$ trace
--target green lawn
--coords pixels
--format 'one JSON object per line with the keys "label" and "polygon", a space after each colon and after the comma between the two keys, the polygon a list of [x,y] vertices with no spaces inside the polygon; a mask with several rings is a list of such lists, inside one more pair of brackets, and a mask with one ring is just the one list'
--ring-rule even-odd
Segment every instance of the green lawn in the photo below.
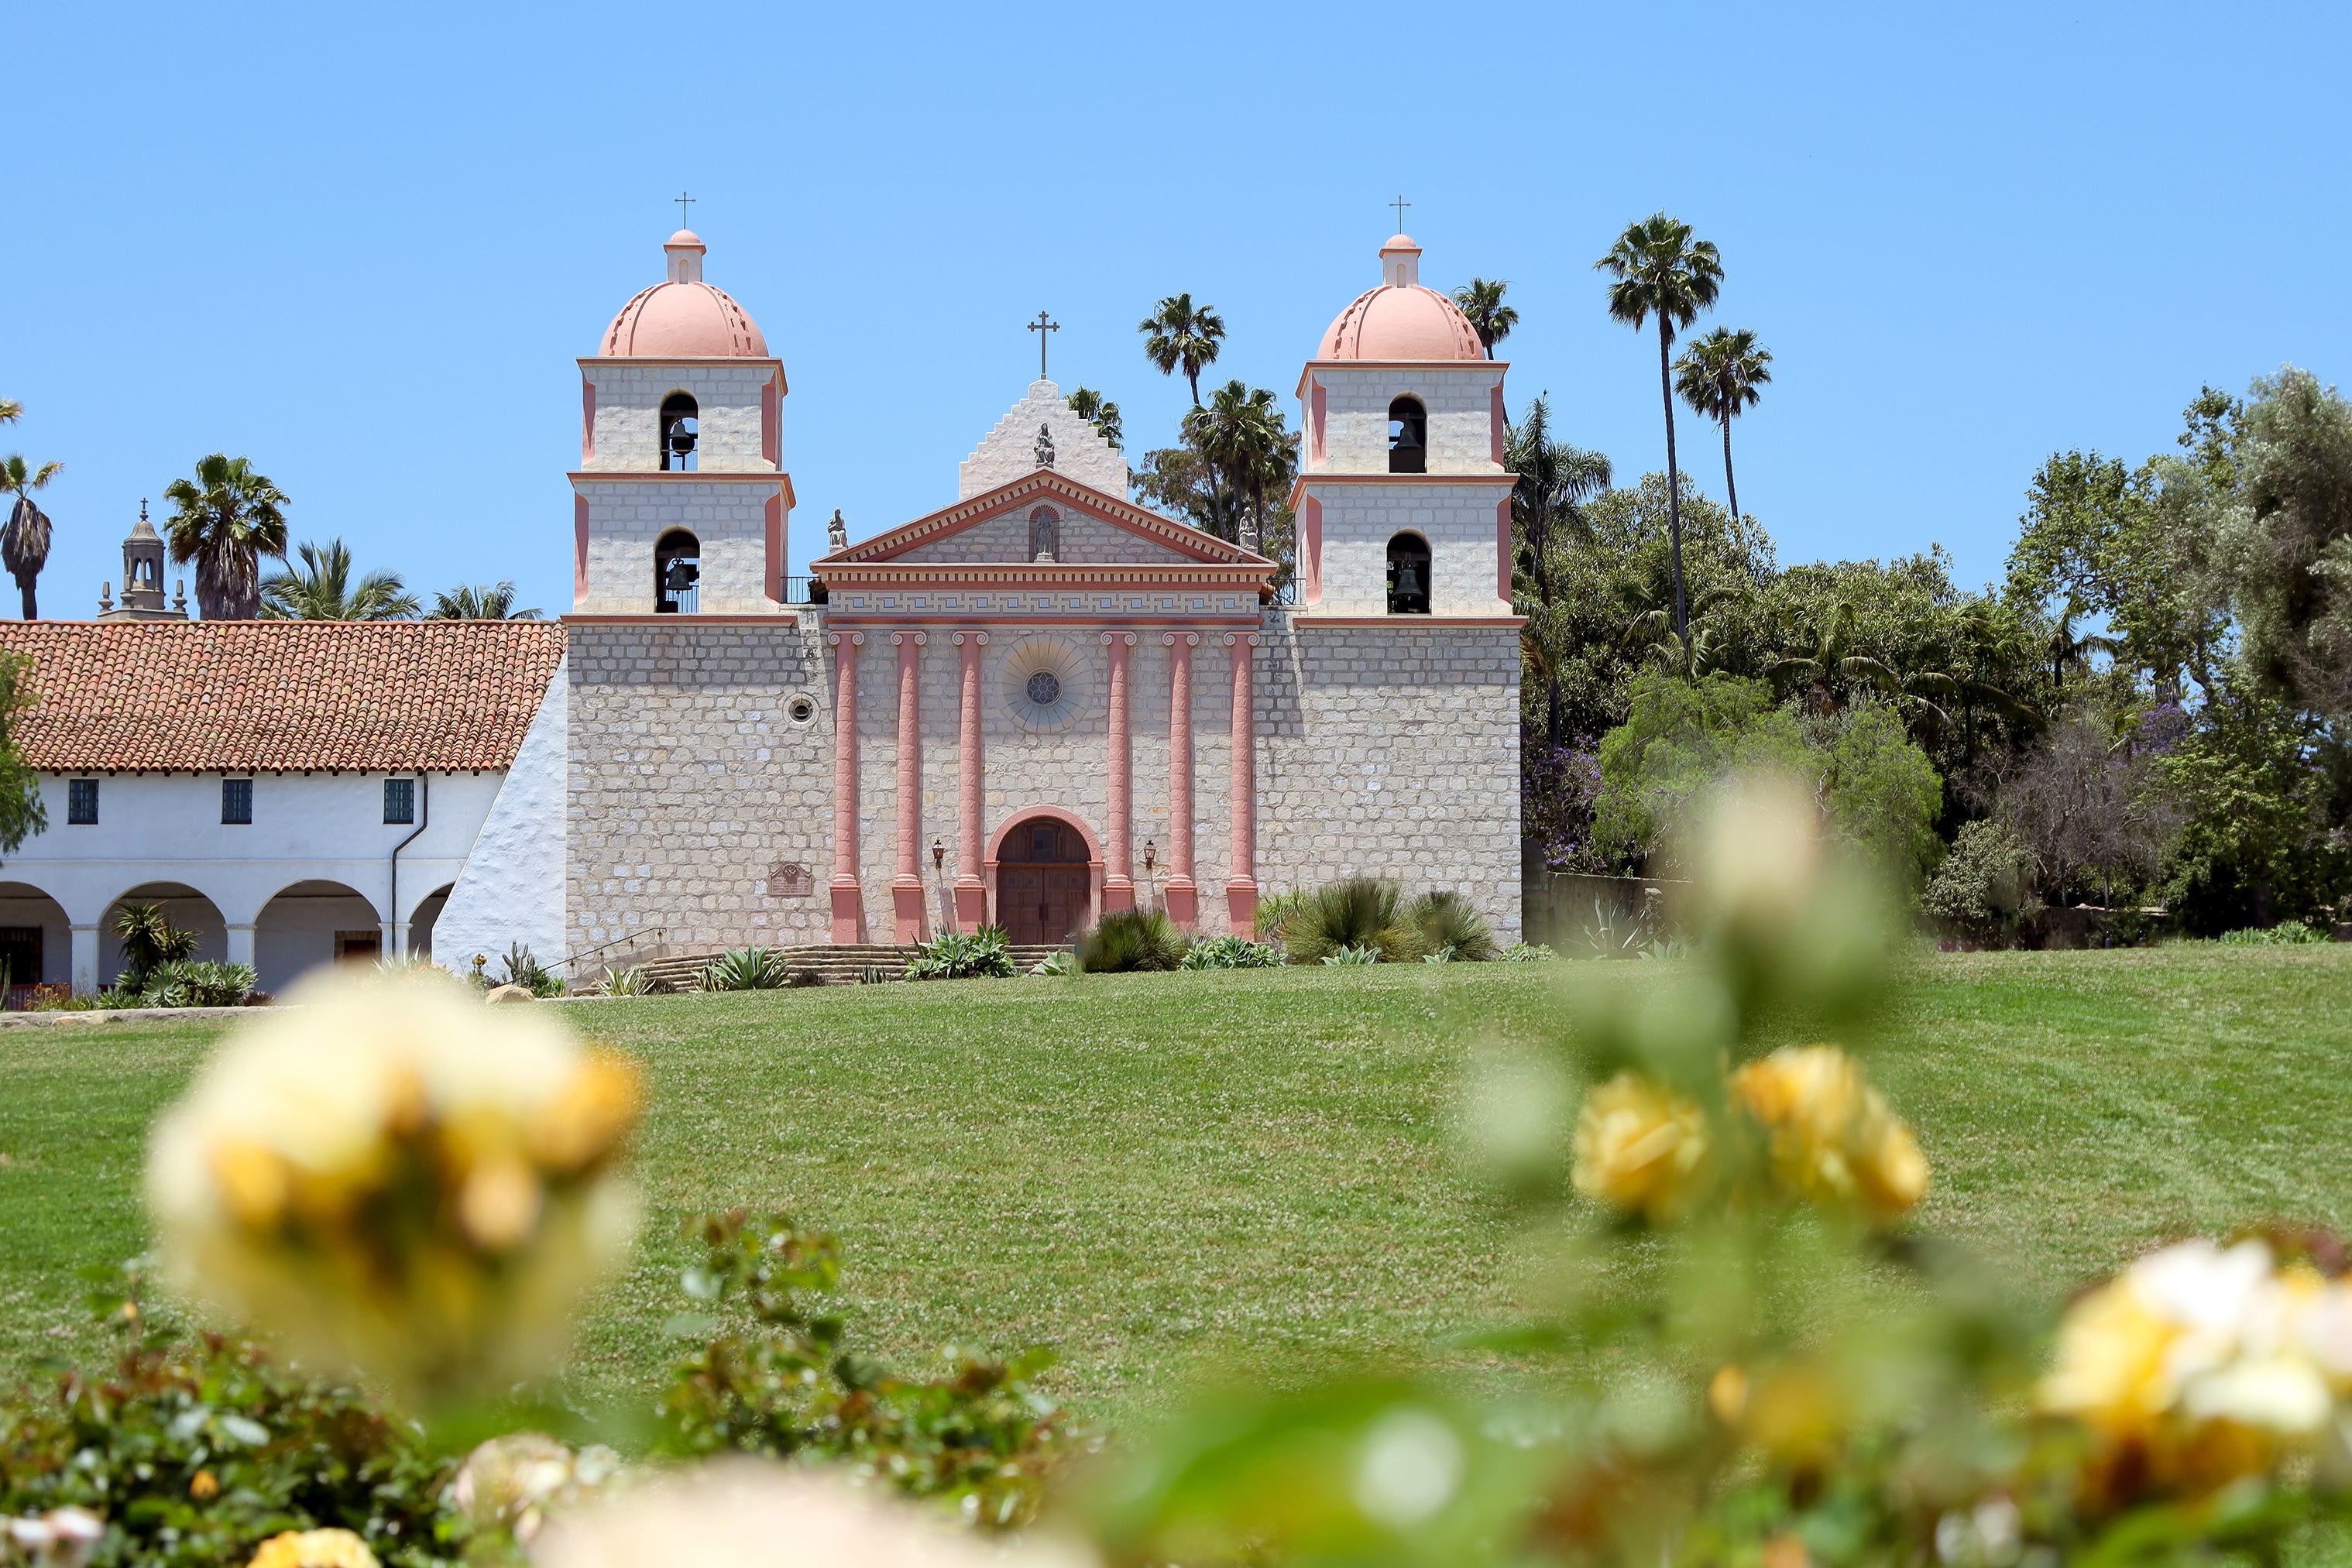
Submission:
{"label": "green lawn", "polygon": [[[1475,1037],[1553,1034],[1559,984],[1672,985],[1671,964],[1294,970],[853,988],[575,1004],[568,1016],[646,1061],[656,1096],[643,1162],[651,1210],[638,1267],[598,1302],[577,1366],[583,1386],[610,1395],[651,1381],[667,1354],[657,1326],[677,1306],[678,1217],[708,1206],[782,1206],[840,1232],[848,1247],[847,1302],[863,1339],[903,1357],[950,1340],[1007,1349],[1042,1341],[1064,1354],[1063,1391],[1081,1410],[1116,1421],[1158,1406],[1205,1366],[1242,1356],[1286,1371],[1396,1352],[1507,1314],[1513,1304],[1507,1220],[1456,1172],[1449,1108],[1457,1070]],[[2272,1214],[2342,1224],[2352,1210],[2352,948],[2191,947],[2107,953],[1942,956],[1921,964],[1874,1055],[1875,1075],[1918,1127],[1937,1177],[1924,1218],[1974,1243],[2021,1291],[2055,1291],[2163,1236]],[[209,1030],[97,1027],[0,1033],[0,1358],[14,1364],[84,1345],[74,1268],[131,1255],[144,1243],[136,1186],[145,1124],[208,1045]]]}

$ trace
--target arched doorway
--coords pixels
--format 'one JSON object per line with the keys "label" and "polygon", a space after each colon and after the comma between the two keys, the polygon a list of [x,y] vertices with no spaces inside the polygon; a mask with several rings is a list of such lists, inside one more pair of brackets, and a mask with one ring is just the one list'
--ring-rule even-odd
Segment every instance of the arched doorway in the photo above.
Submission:
{"label": "arched doorway", "polygon": [[1076,825],[1057,817],[1038,815],[1015,822],[1005,833],[998,849],[997,914],[1012,943],[1018,945],[1056,945],[1067,943],[1090,919],[1092,912],[1090,852],[1086,839]]}
{"label": "arched doorway", "polygon": [[445,884],[429,894],[418,904],[410,917],[408,942],[410,953],[415,957],[430,960],[432,956],[434,929],[455,885]]}
{"label": "arched doorway", "polygon": [[13,1011],[30,1005],[34,988],[43,984],[69,984],[72,977],[71,925],[64,909],[48,894],[27,883],[0,883],[0,965],[5,965],[8,987],[5,1006]]}
{"label": "arched doorway", "polygon": [[320,880],[297,882],[279,891],[260,911],[256,922],[255,961],[261,989],[277,995],[307,970],[337,962],[372,964],[383,955],[382,917],[373,903],[344,883]]}

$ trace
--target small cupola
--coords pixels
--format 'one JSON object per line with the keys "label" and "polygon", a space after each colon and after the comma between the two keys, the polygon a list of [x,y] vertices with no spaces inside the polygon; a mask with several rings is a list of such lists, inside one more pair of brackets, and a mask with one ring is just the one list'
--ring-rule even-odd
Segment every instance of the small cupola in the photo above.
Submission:
{"label": "small cupola", "polygon": [[146,500],[142,500],[140,517],[123,542],[122,590],[119,604],[102,606],[100,620],[119,621],[186,620],[184,605],[175,610],[167,606],[163,584],[166,555],[165,546],[149,521]]}

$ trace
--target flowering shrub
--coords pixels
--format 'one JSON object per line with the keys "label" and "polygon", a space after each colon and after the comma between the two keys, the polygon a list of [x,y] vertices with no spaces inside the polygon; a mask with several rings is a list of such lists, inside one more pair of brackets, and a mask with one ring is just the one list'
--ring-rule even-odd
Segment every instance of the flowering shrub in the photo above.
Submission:
{"label": "flowering shrub", "polygon": [[2333,1239],[2287,1232],[2165,1248],[2078,1299],[2064,1313],[2046,1366],[2037,1316],[2005,1304],[1988,1269],[1913,1226],[1931,1178],[1927,1152],[1864,1070],[1864,1053],[1895,908],[1827,848],[1809,795],[1765,784],[1729,795],[1690,861],[1706,867],[1682,910],[1692,962],[1664,986],[1592,985],[1575,998],[1571,1051],[1491,1055],[1464,1097],[1473,1156],[1539,1239],[1531,1294],[1559,1305],[1485,1336],[1489,1349],[1573,1357],[1504,1406],[1427,1378],[1341,1379],[1297,1393],[1213,1401],[1159,1435],[1097,1496],[1094,1518],[1109,1562],[1620,1565],[1623,1568],[2057,1568],[2060,1563],[2278,1563],[2319,1522],[2352,1519],[2352,1288]]}
{"label": "flowering shrub", "polygon": [[447,982],[335,977],[296,994],[305,1009],[270,1016],[230,1040],[154,1128],[147,1188],[167,1260],[181,1284],[247,1321],[262,1322],[330,1364],[360,1366],[423,1406],[496,1390],[552,1364],[565,1349],[567,1320],[579,1294],[624,1252],[634,1228],[634,1196],[615,1169],[639,1111],[638,1074],[625,1058],[582,1051],[559,1023],[530,1009],[483,1009]]}

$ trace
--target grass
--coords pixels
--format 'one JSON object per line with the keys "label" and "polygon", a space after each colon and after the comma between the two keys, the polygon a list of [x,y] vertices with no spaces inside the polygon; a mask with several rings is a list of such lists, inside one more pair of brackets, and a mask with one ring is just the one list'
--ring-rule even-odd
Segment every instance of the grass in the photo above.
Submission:
{"label": "grass", "polygon": [[[1160,1408],[1204,1367],[1239,1358],[1286,1377],[1341,1359],[1395,1354],[1509,1314],[1515,1304],[1507,1220],[1456,1171],[1450,1114],[1456,1071],[1475,1036],[1550,1037],[1562,978],[1637,987],[1673,982],[1674,965],[1410,967],[1136,975],[616,1000],[577,1005],[569,1016],[646,1062],[656,1095],[642,1162],[651,1210],[637,1265],[595,1303],[574,1367],[583,1392],[614,1395],[647,1387],[666,1360],[682,1215],[723,1205],[782,1206],[842,1234],[848,1252],[845,1295],[861,1342],[915,1361],[942,1343],[1059,1348],[1065,1396],[1114,1423]],[[1917,1126],[1937,1172],[1925,1221],[1971,1243],[2020,1291],[2053,1293],[2167,1236],[2273,1215],[2340,1225],[2352,1218],[2352,1168],[2336,1155],[2352,1093],[2352,947],[2179,947],[2126,952],[1932,956],[1906,983],[1873,1057],[1874,1075]],[[74,1269],[130,1255],[145,1244],[137,1188],[144,1127],[210,1044],[209,1029],[90,1026],[0,1036],[0,1364],[87,1350]]]}

